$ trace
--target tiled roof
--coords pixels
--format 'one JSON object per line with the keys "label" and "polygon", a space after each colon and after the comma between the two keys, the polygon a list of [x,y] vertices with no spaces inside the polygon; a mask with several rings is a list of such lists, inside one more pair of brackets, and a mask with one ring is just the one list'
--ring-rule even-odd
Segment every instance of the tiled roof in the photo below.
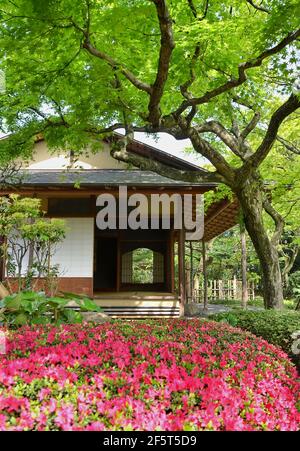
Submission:
{"label": "tiled roof", "polygon": [[108,186],[116,186],[120,185],[135,186],[167,186],[171,187],[176,186],[180,187],[191,186],[201,186],[214,187],[216,183],[195,183],[193,184],[164,177],[150,171],[132,170],[107,169],[67,170],[63,171],[53,170],[24,170],[22,174],[22,180],[20,185],[24,187],[29,186],[70,186],[79,185],[83,187]]}

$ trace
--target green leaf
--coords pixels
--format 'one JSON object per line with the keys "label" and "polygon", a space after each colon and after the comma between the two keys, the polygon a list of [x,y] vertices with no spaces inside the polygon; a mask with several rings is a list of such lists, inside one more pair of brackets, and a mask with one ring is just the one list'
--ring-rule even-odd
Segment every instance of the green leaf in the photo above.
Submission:
{"label": "green leaf", "polygon": [[15,317],[13,322],[14,322],[15,325],[20,326],[27,324],[28,320],[28,316],[24,313],[20,313]]}
{"label": "green leaf", "polygon": [[7,309],[11,311],[13,310],[18,311],[21,305],[22,298],[21,294],[16,294],[18,295],[7,296],[9,297],[4,298],[3,302],[3,306],[7,308]]}

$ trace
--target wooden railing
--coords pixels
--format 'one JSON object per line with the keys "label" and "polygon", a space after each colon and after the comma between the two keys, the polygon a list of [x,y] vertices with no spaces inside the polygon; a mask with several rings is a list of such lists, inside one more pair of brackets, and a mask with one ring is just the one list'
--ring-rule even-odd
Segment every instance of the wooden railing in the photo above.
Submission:
{"label": "wooden railing", "polygon": [[[242,296],[242,281],[235,279],[231,280],[208,280],[208,301],[217,300],[241,300]],[[191,296],[188,298],[188,302],[203,302],[203,285],[198,289],[194,289]],[[255,284],[250,282],[248,285],[248,296],[249,300],[255,299]]]}

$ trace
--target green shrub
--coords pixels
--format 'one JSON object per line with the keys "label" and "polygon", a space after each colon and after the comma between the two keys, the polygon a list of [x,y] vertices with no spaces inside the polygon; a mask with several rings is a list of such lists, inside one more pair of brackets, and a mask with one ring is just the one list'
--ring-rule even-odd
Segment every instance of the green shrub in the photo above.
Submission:
{"label": "green shrub", "polygon": [[299,305],[300,299],[300,271],[295,271],[297,272],[292,273],[289,278],[289,281],[291,293],[295,301],[296,302],[294,303]]}
{"label": "green shrub", "polygon": [[[230,299],[221,300],[219,299],[215,299],[209,301],[210,304],[214,304],[228,306],[240,309],[243,302],[239,299],[234,299],[236,300]],[[249,299],[247,305],[264,309],[264,305],[263,298],[258,297],[254,299]],[[296,304],[296,300],[294,299],[285,299],[284,302],[284,306],[283,304],[284,309],[293,310],[295,310]]]}
{"label": "green shrub", "polygon": [[221,313],[210,316],[210,319],[217,321],[223,321],[228,323],[233,326],[249,331],[258,336],[263,338],[270,343],[281,347],[287,354],[291,355],[292,351],[291,348],[294,340],[291,336],[295,331],[300,331],[300,312],[292,311],[277,311],[273,310],[253,311],[236,310],[229,312]]}
{"label": "green shrub", "polygon": [[[18,327],[27,324],[58,324],[68,323],[73,324],[82,322],[83,318],[80,312],[86,312],[91,311],[96,312],[102,310],[92,300],[86,297],[77,295],[70,293],[62,293],[62,297],[48,297],[44,292],[24,291],[19,293],[7,296],[0,302],[0,321],[10,327]],[[69,308],[70,301],[75,305],[76,309]]]}

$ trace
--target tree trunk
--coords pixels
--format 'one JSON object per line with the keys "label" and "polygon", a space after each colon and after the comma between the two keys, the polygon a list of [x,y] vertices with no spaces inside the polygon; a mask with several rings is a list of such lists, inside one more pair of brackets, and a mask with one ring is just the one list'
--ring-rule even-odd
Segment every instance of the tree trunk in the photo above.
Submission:
{"label": "tree trunk", "polygon": [[265,308],[272,309],[281,309],[283,306],[283,295],[282,280],[279,262],[279,255],[277,249],[268,236],[263,221],[263,199],[258,180],[252,179],[247,182],[241,189],[237,189],[236,193],[243,211],[246,229],[252,241],[260,261],[263,278],[263,291]]}
{"label": "tree trunk", "polygon": [[242,309],[246,309],[248,301],[248,296],[247,275],[247,251],[246,234],[245,225],[243,219],[241,219],[240,225],[240,229],[241,251],[241,258],[242,280]]}

